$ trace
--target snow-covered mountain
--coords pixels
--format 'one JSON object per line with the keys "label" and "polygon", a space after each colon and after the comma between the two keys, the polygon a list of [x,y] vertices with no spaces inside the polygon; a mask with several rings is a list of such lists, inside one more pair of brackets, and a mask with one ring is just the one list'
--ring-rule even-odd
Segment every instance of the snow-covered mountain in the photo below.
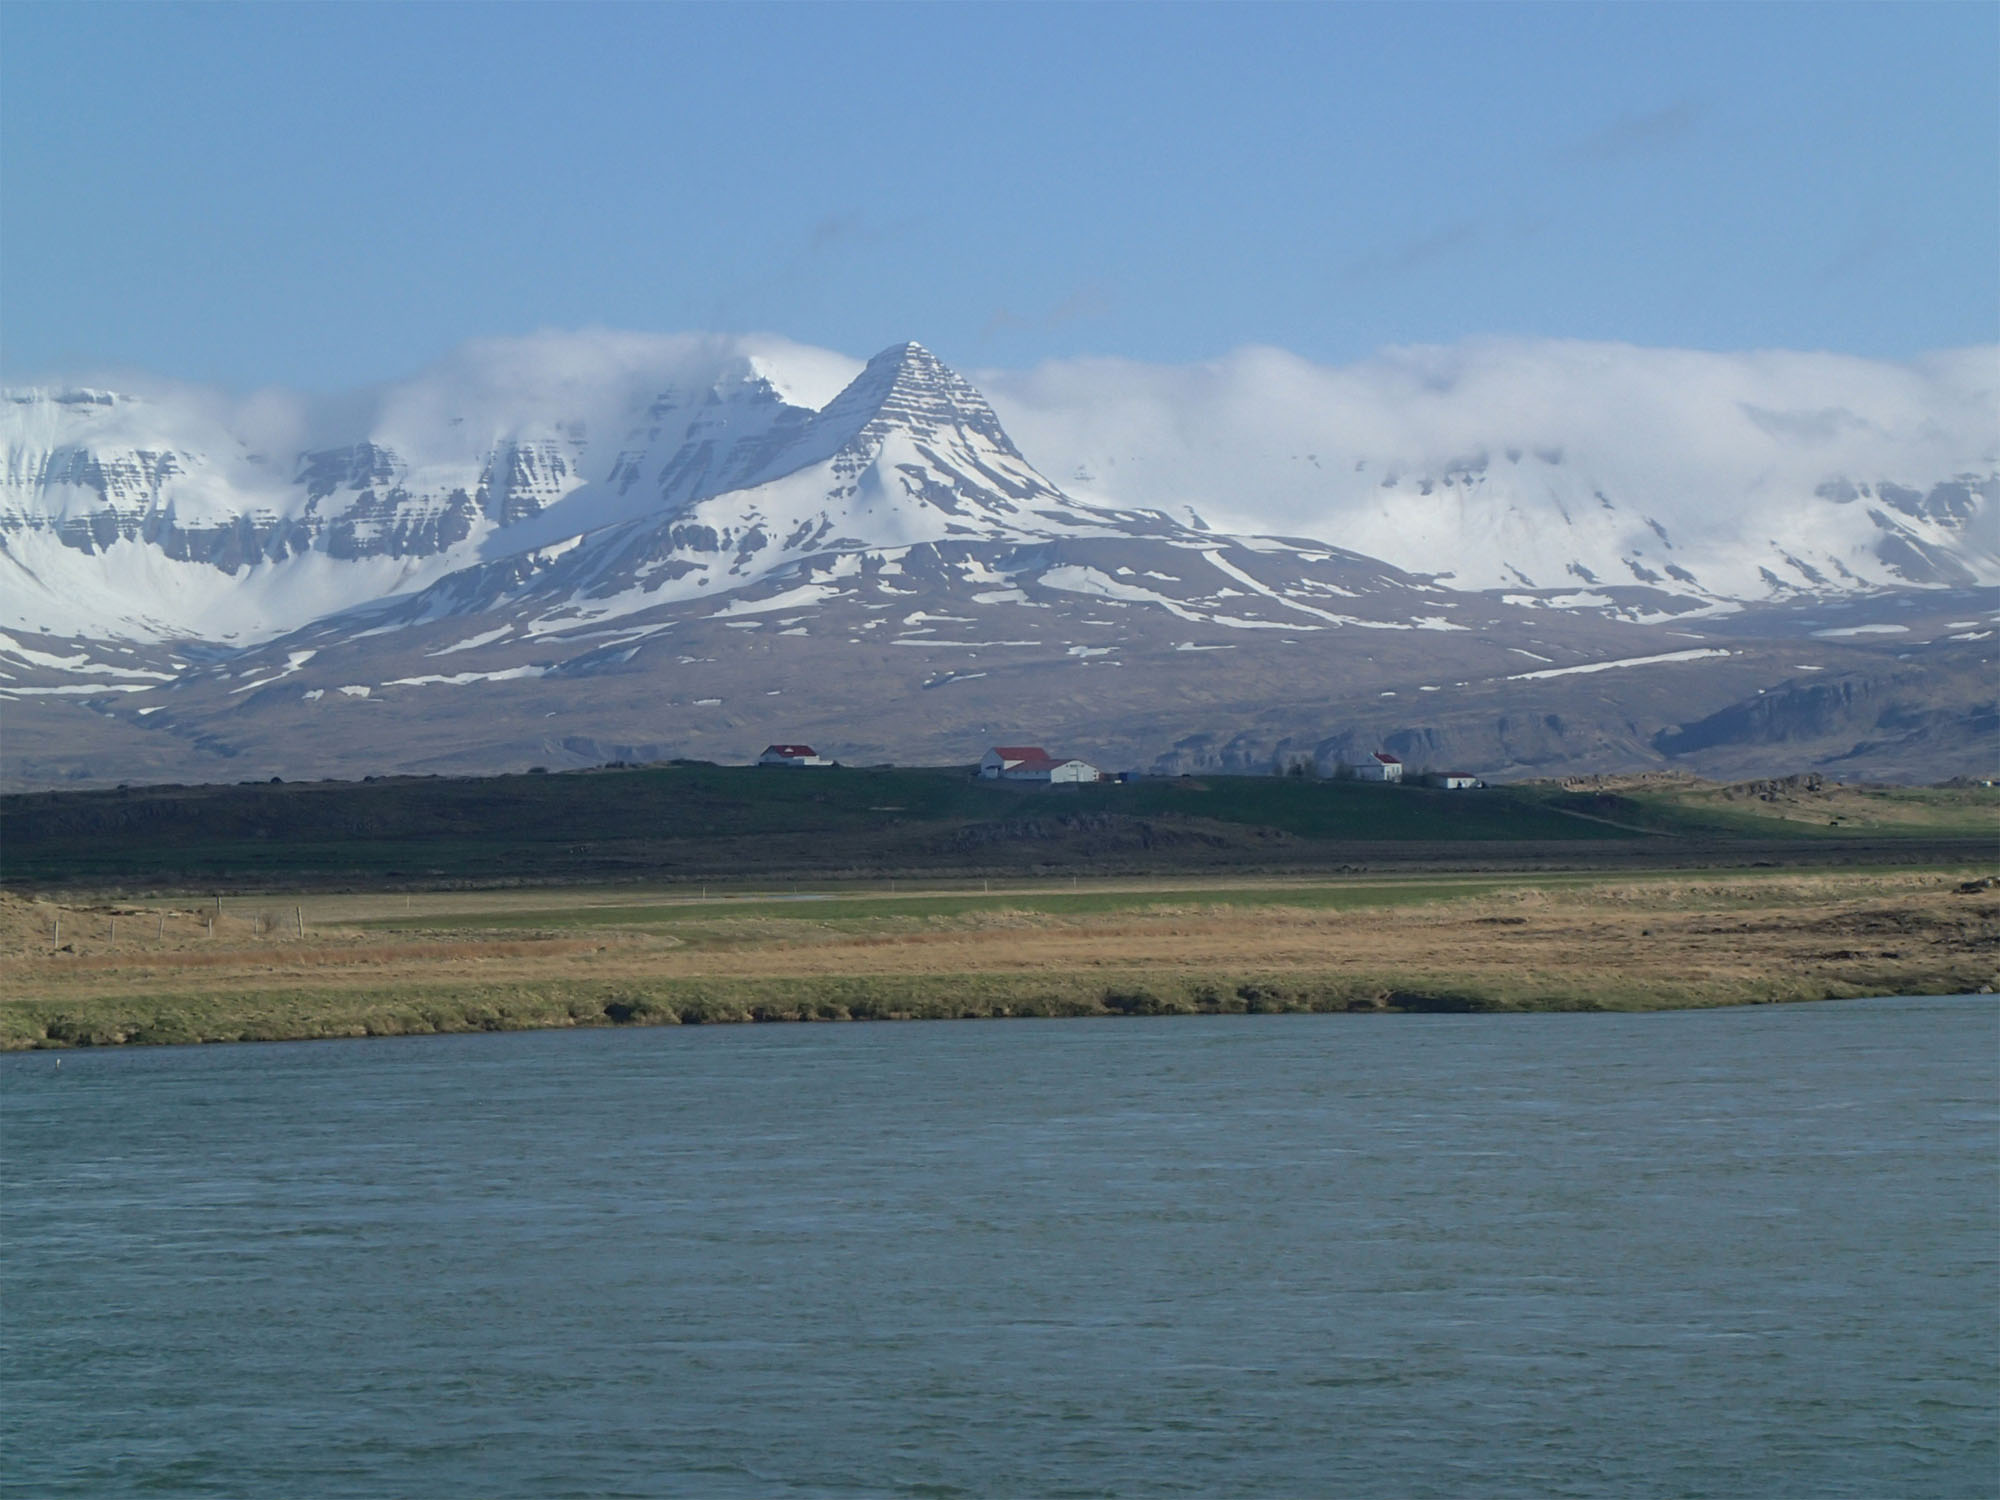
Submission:
{"label": "snow-covered mountain", "polygon": [[[1979,591],[2000,581],[1999,477],[1975,361],[1944,362],[1927,377],[1956,394],[1814,417],[1774,405],[1745,418],[1764,443],[1666,459],[1710,407],[1671,420],[1626,391],[1629,442],[1601,411],[1579,408],[1570,427],[1537,406],[1479,417],[1522,438],[1460,449],[1483,432],[1442,374],[1376,412],[1416,410],[1398,431],[1366,428],[1367,404],[1286,358],[1252,354],[1194,377],[1096,365],[993,378],[1008,425],[977,389],[914,343],[860,362],[772,339],[589,334],[474,345],[418,379],[341,400],[66,386],[8,392],[0,548],[0,698],[10,699],[10,782],[245,769],[495,768],[530,759],[585,760],[633,748],[734,757],[810,732],[851,756],[948,759],[963,739],[1056,719],[1144,761],[1234,764],[1367,738],[1475,759],[1484,771],[1654,763],[1674,744],[1727,760],[1733,741],[1681,731],[1802,674],[1847,673],[1845,704],[1898,723],[1930,677],[1858,699],[1850,684],[1920,643],[1963,676],[1993,634]],[[1954,732],[1956,698],[1921,693],[1929,715],[1877,763],[1931,766],[1925,744]],[[1842,751],[1847,707],[1813,731]],[[1794,721],[1763,711],[1738,717],[1764,735]]]}
{"label": "snow-covered mountain", "polygon": [[[329,613],[421,587],[457,569],[636,516],[667,514],[709,495],[814,416],[861,368],[854,361],[769,340],[604,338],[527,340],[472,346],[418,379],[334,404],[267,393],[240,403],[170,385],[134,394],[73,388],[8,391],[4,408],[8,466],[0,499],[0,559],[9,625],[97,638],[247,642],[271,637]],[[531,525],[566,498],[561,525]]]}
{"label": "snow-covered mountain", "polygon": [[[816,545],[800,521],[875,547],[991,528],[1060,533],[1149,509],[1229,533],[1302,536],[1357,551],[1461,589],[1524,589],[1589,607],[1602,587],[1641,585],[1703,604],[1909,587],[2000,584],[2000,378],[1993,350],[1961,351],[1909,367],[1803,355],[1725,356],[1567,344],[1405,351],[1352,370],[1327,370],[1268,349],[1177,370],[1089,360],[985,380],[1040,469],[1029,465],[980,395],[914,345],[867,364],[771,339],[552,336],[472,346],[426,375],[343,404],[266,395],[235,404],[186,388],[9,391],[0,544],[8,626],[65,635],[253,642],[340,609],[421,588],[458,569],[573,541],[617,523],[668,520],[789,550]],[[882,478],[908,470],[927,499],[916,511]],[[824,506],[821,479],[856,480],[872,476]],[[853,456],[890,440],[905,447],[863,466]]]}

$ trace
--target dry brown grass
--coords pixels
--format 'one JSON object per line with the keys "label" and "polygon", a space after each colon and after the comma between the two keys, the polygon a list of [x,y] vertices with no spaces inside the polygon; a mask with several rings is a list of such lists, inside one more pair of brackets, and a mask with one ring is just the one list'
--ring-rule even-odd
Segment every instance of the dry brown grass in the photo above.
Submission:
{"label": "dry brown grass", "polygon": [[109,908],[62,908],[65,944],[75,932],[81,952],[50,952],[55,906],[0,895],[0,995],[39,1006],[117,1003],[182,992],[193,981],[209,1002],[299,987],[324,997],[473,991],[500,981],[553,994],[565,987],[712,981],[818,981],[1117,976],[1141,971],[1193,983],[1206,977],[1382,975],[1523,997],[1592,993],[1701,1004],[1703,995],[1748,997],[1779,983],[1790,994],[2000,986],[2000,891],[1958,892],[1958,876],[1904,875],[1684,879],[1544,887],[1529,883],[1472,899],[1360,911],[1176,903],[1096,915],[1053,916],[1000,909],[949,917],[904,914],[843,923],[791,917],[718,915],[665,932],[642,929],[402,933],[316,926],[305,942],[260,928],[255,914],[226,915],[209,937],[206,913],[190,908],[161,914],[121,915],[134,937],[109,944]]}

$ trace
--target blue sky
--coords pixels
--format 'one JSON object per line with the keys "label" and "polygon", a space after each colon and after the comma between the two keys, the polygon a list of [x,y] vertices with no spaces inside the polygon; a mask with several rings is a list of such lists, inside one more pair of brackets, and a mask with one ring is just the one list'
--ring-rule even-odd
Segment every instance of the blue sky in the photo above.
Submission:
{"label": "blue sky", "polygon": [[1990,5],[936,5],[69,5],[16,0],[0,8],[0,365],[9,379],[128,367],[235,387],[339,388],[408,373],[467,338],[561,328],[769,330],[859,355],[914,337],[960,366],[1015,366],[1084,353],[1183,362],[1262,342],[1338,364],[1390,345],[1503,335],[1589,338],[1712,349],[1824,349],[1888,358],[2000,338],[2000,140],[1994,102],[2000,8]]}

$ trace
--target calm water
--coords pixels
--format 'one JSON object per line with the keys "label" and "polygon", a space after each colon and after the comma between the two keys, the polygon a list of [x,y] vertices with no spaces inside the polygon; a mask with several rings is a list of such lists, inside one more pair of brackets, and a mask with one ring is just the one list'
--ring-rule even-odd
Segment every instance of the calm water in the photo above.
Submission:
{"label": "calm water", "polygon": [[85,1053],[0,1060],[4,1320],[0,1320],[0,1474],[19,1495],[687,1495],[1992,1496],[2000,1487],[2000,1007],[1971,998],[1620,1017],[1293,1017],[680,1029]]}

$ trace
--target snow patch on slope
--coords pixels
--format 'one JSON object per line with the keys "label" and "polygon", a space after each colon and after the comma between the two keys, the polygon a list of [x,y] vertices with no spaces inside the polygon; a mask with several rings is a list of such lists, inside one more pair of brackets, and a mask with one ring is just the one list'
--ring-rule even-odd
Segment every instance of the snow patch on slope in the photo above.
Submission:
{"label": "snow patch on slope", "polygon": [[1572,675],[1597,673],[1649,665],[1692,661],[1734,655],[1730,650],[1718,648],[1697,648],[1640,657],[1537,670],[1507,676],[1509,681],[1541,680]]}

